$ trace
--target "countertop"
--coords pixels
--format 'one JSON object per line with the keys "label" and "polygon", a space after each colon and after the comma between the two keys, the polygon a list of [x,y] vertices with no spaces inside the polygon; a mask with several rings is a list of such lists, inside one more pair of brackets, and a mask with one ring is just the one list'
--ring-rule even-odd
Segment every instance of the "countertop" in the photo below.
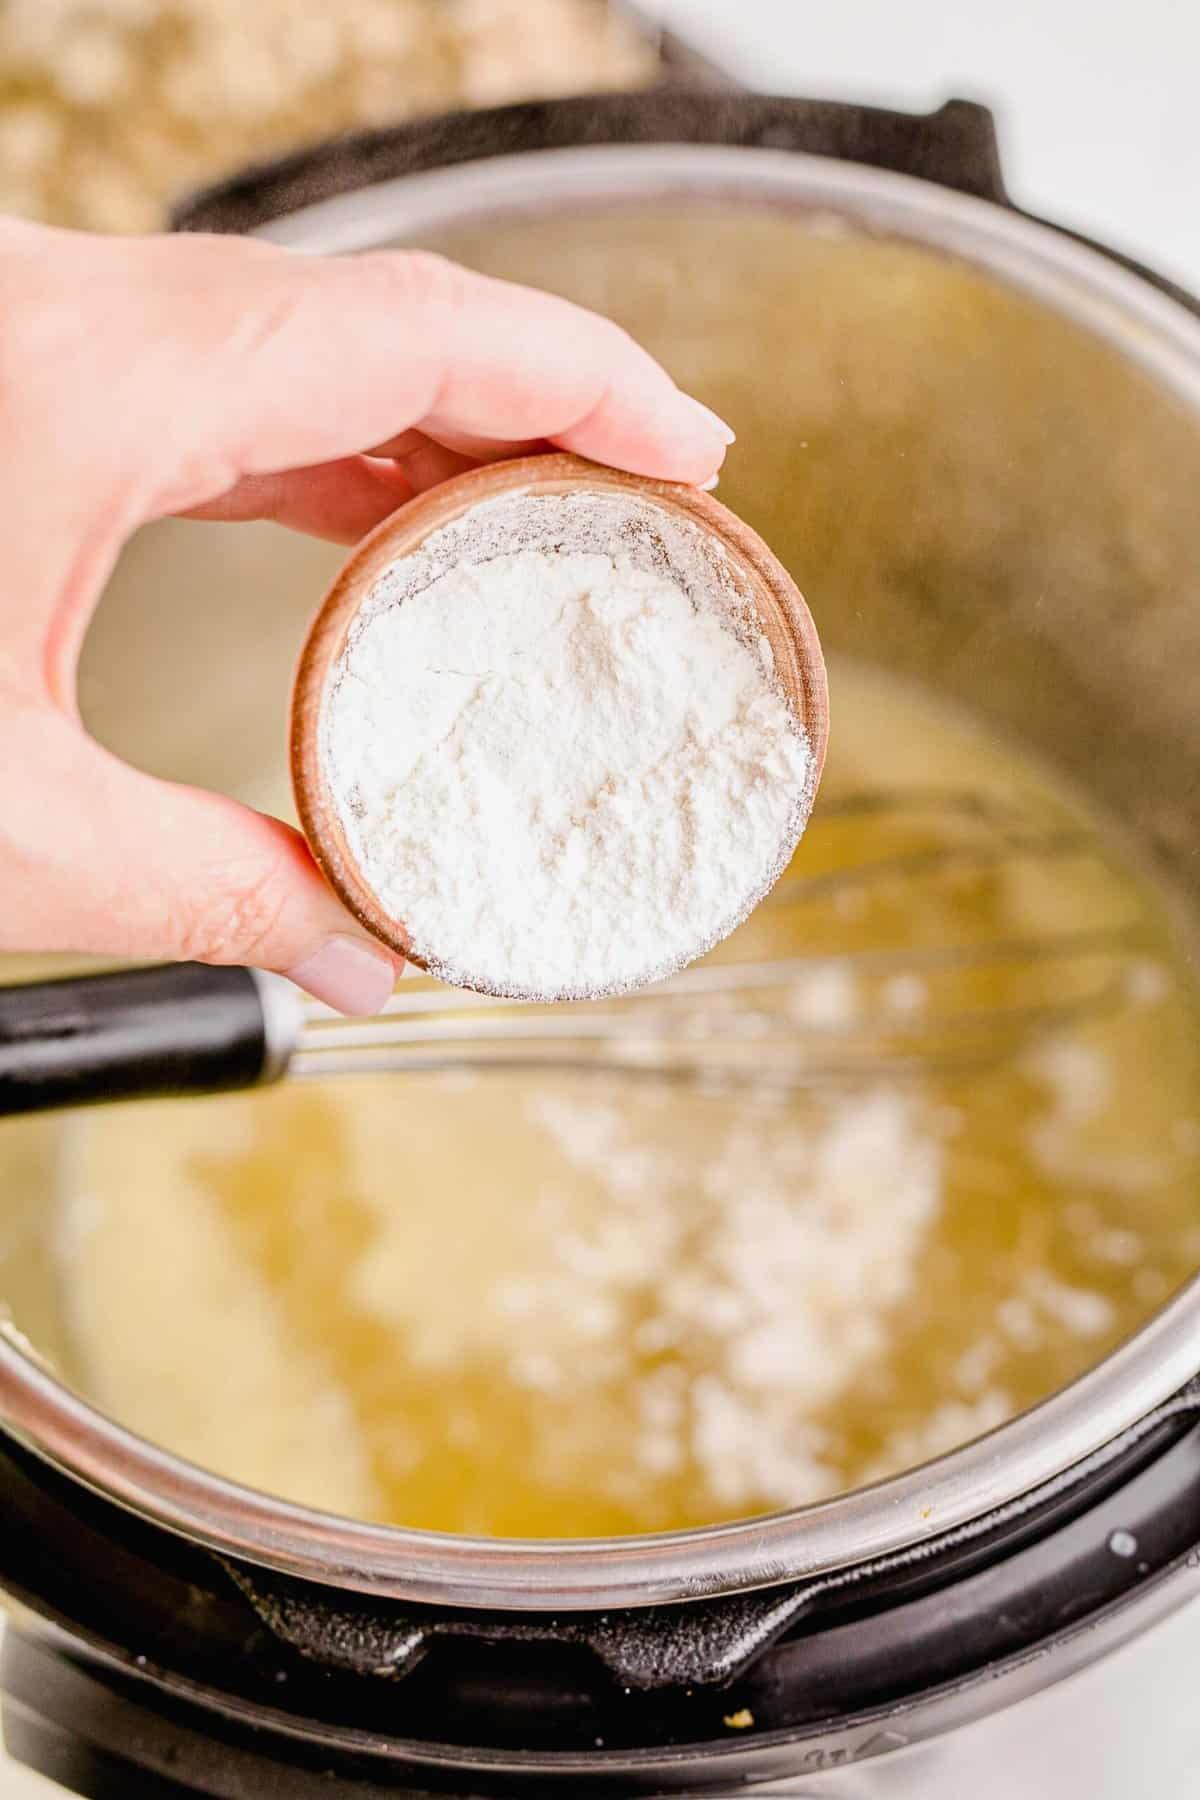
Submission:
{"label": "countertop", "polygon": [[[1200,64],[1200,9],[1195,0],[1010,0],[1003,8],[987,0],[861,0],[833,9],[796,0],[641,0],[642,9],[684,33],[752,86],[819,97],[852,98],[923,111],[954,95],[984,102],[996,113],[1008,186],[1018,203],[1109,242],[1200,292],[1200,136],[1194,120],[1196,71]],[[0,1800],[46,1800],[58,1790],[0,1761]]]}

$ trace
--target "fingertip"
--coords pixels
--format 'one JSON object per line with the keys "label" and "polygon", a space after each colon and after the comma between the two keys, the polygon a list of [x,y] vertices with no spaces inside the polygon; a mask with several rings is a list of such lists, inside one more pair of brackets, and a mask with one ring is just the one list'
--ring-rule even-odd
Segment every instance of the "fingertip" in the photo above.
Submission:
{"label": "fingertip", "polygon": [[552,441],[561,448],[600,462],[651,478],[701,486],[718,473],[725,459],[725,445],[717,439],[713,428],[702,424],[695,409],[681,395],[678,404],[633,413],[616,411],[597,413],[582,424],[556,434]]}
{"label": "fingertip", "polygon": [[622,337],[620,359],[600,399],[587,414],[553,438],[561,448],[649,477],[701,487],[718,473],[736,436],[732,428],[703,402],[678,387],[667,372],[641,347]]}
{"label": "fingertip", "polygon": [[726,449],[736,443],[736,433],[728,423],[704,403],[694,396],[685,393],[681,396],[698,412],[703,423],[712,430]]}
{"label": "fingertip", "polygon": [[330,936],[314,950],[286,971],[289,979],[308,993],[335,1010],[349,1016],[367,1016],[383,1010],[403,970],[403,962],[378,945],[348,933],[338,933]]}
{"label": "fingertip", "polygon": [[731,427],[705,404],[683,390],[676,390],[680,440],[672,446],[671,457],[676,470],[670,478],[681,480],[709,491],[715,487],[729,448],[737,439]]}

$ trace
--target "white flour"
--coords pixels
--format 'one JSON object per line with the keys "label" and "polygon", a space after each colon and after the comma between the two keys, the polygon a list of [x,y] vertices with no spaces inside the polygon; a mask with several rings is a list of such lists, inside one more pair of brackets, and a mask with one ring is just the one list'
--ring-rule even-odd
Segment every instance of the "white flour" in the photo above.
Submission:
{"label": "white flour", "polygon": [[414,951],[445,979],[498,992],[554,998],[616,991],[657,978],[708,949],[735,927],[772,884],[794,847],[811,806],[814,758],[773,671],[770,651],[718,548],[650,503],[589,496],[485,502],[386,571],[360,610],[326,696],[321,748],[329,787],[359,870],[388,912],[408,930]]}
{"label": "white flour", "polygon": [[722,1509],[824,1498],[840,1487],[819,1415],[846,1395],[888,1348],[892,1309],[908,1297],[944,1200],[943,1153],[919,1100],[882,1088],[841,1098],[805,1117],[744,1106],[704,1147],[700,1180],[694,1154],[654,1147],[626,1105],[550,1092],[530,1096],[524,1108],[574,1166],[602,1185],[607,1205],[585,1237],[554,1186],[534,1196],[541,1236],[557,1261],[552,1275],[500,1293],[513,1318],[515,1343],[557,1341],[557,1357],[514,1352],[510,1372],[521,1385],[584,1392],[582,1371],[596,1362],[595,1338],[622,1358],[636,1416],[629,1463],[612,1471],[615,1488],[693,1467]]}

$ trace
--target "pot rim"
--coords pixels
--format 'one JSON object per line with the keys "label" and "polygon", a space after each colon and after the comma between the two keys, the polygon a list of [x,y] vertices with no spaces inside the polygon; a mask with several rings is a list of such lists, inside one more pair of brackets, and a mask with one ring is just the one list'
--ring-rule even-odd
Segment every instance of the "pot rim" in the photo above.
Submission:
{"label": "pot rim", "polygon": [[[584,1611],[674,1603],[799,1581],[917,1546],[1013,1503],[1099,1453],[1176,1392],[1200,1369],[1200,1275],[1106,1360],[1036,1407],[956,1451],[890,1480],[813,1506],[695,1531],[605,1540],[476,1540],[350,1520],[278,1500],[197,1468],[121,1427],[60,1383],[15,1330],[0,1329],[0,1420],[17,1439],[60,1470],[134,1513],[208,1548],[275,1571],[364,1594],[435,1604],[515,1611]],[[862,229],[908,240],[979,266],[1072,318],[1147,369],[1200,415],[1200,318],[1094,249],[1006,208],[888,171],[783,151],[729,146],[604,145],[497,157],[389,181],[318,203],[264,228],[257,234],[295,249],[329,253],[365,249],[475,219],[534,212],[567,196],[572,208],[653,199],[758,201],[816,213],[828,230]]]}
{"label": "pot rim", "polygon": [[257,227],[251,235],[294,250],[320,254],[344,254],[385,247],[399,237],[419,244],[422,233],[515,215],[533,215],[568,192],[571,208],[674,198],[684,201],[731,200],[787,205],[814,215],[832,235],[855,225],[958,257],[1049,303],[1200,404],[1200,317],[1149,277],[1090,243],[1006,205],[883,168],[800,152],[737,144],[603,143],[498,155],[390,178],[318,201]]}

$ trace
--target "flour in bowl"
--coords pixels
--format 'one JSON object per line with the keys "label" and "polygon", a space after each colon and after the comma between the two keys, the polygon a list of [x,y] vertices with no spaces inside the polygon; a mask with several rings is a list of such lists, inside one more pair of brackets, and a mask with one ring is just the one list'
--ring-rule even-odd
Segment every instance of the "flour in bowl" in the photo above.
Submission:
{"label": "flour in bowl", "polygon": [[658,978],[707,950],[740,923],[785,866],[808,818],[816,772],[810,744],[774,672],[769,646],[716,541],[647,503],[588,494],[507,498],[482,503],[387,569],[366,597],[331,676],[322,713],[321,753],[327,786],[361,876],[434,974],[502,994],[559,999],[618,991]]}

